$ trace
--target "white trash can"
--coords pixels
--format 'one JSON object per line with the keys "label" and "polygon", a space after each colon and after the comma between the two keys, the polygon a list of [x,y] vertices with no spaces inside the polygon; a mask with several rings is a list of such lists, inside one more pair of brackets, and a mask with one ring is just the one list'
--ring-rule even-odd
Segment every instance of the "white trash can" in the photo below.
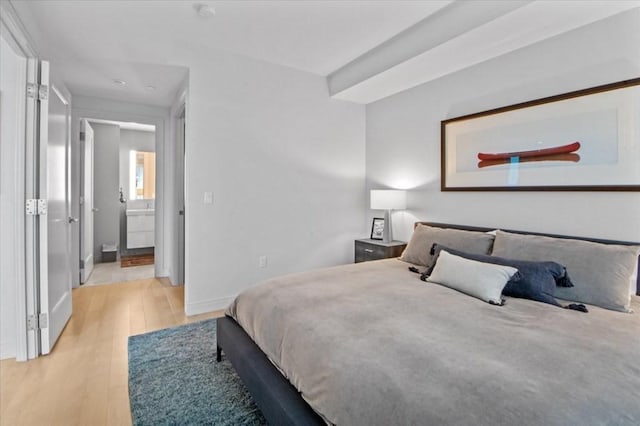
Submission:
{"label": "white trash can", "polygon": [[102,262],[115,262],[117,259],[117,245],[114,243],[105,243],[107,244],[102,244]]}

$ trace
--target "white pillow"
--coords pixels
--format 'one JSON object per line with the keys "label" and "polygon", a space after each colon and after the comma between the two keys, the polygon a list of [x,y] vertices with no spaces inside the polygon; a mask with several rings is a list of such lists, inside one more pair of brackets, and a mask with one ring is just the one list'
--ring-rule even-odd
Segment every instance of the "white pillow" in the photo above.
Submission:
{"label": "white pillow", "polygon": [[518,272],[516,268],[500,265],[485,263],[456,256],[442,249],[438,257],[434,268],[430,276],[426,281],[440,284],[493,304],[502,305],[502,290],[510,279]]}

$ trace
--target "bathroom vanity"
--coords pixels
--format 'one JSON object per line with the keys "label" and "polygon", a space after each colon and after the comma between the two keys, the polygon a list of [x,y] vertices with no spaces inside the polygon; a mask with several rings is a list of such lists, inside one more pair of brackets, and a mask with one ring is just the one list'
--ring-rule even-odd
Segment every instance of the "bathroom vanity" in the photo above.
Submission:
{"label": "bathroom vanity", "polygon": [[155,221],[155,204],[154,200],[148,199],[146,200],[135,200],[127,201],[126,216],[126,221],[127,249],[139,248],[154,247]]}

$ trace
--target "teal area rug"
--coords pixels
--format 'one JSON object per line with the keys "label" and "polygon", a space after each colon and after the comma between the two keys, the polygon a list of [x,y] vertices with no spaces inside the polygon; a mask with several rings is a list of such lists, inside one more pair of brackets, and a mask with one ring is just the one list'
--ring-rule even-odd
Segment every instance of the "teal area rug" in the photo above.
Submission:
{"label": "teal area rug", "polygon": [[266,425],[265,420],[228,360],[217,363],[215,359],[216,349],[216,320],[207,320],[200,322],[129,337],[128,348],[129,370],[129,393],[133,425]]}

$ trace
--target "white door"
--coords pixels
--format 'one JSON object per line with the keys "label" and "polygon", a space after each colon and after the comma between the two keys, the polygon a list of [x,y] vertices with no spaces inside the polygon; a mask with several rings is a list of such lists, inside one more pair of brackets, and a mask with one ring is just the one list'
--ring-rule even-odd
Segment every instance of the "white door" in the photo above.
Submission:
{"label": "white door", "polygon": [[90,124],[86,119],[82,119],[80,126],[81,164],[80,231],[80,249],[81,259],[80,282],[85,283],[91,274],[94,264],[94,244],[93,240],[94,232],[94,199],[93,195],[94,189],[94,133]]}
{"label": "white door", "polygon": [[49,90],[49,62],[42,61],[40,66],[39,133],[38,155],[39,159],[38,181],[39,199],[46,200],[46,208],[39,211],[39,229],[38,233],[40,258],[39,297],[39,313],[40,353],[48,355],[71,315],[72,308],[70,255],[71,251],[70,229],[69,156],[70,147],[68,133],[69,114],[68,103],[56,89]]}

